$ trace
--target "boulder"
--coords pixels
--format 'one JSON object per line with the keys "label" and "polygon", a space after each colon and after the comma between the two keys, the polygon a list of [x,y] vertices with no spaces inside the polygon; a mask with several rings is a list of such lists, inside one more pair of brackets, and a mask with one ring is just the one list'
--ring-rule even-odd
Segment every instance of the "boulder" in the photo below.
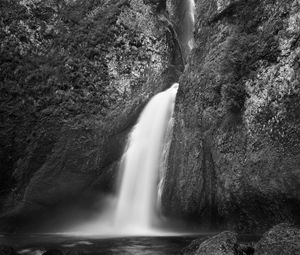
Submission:
{"label": "boulder", "polygon": [[300,229],[284,223],[277,225],[264,234],[260,241],[256,244],[255,249],[255,255],[291,255],[300,254]]}
{"label": "boulder", "polygon": [[202,242],[202,240],[195,240],[187,247],[182,250],[182,254],[185,255],[247,255],[242,250],[240,246],[237,242],[237,234],[233,232],[228,231],[224,231],[219,234],[212,237]]}

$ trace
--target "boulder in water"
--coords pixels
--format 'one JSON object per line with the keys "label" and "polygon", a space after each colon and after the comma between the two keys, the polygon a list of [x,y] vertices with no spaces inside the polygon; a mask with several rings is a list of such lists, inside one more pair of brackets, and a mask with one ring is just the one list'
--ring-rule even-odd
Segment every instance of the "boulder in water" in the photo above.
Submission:
{"label": "boulder in water", "polygon": [[237,242],[237,234],[233,232],[228,231],[224,231],[219,234],[212,237],[208,239],[203,242],[202,241],[201,239],[195,240],[187,247],[183,249],[182,254],[185,255],[246,255],[246,253],[242,250],[240,246]]}
{"label": "boulder in water", "polygon": [[256,244],[255,249],[255,255],[291,255],[300,254],[300,229],[297,228],[285,223],[283,223],[273,227],[269,231],[264,234],[260,241]]}

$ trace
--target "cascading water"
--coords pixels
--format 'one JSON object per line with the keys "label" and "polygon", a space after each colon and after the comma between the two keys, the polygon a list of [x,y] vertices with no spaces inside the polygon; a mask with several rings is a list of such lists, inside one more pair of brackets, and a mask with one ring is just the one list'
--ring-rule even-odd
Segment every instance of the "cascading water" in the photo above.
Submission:
{"label": "cascading water", "polygon": [[185,60],[191,52],[194,46],[194,35],[195,13],[195,1],[193,0],[181,0],[183,1],[178,1],[177,6],[176,15],[178,19],[176,23],[176,29],[181,46],[181,52]]}
{"label": "cascading water", "polygon": [[195,4],[194,0],[188,0],[187,3],[188,7],[187,7],[189,15],[188,14],[188,18],[190,21],[188,25],[187,25],[189,33],[188,36],[187,42],[189,49],[189,54],[190,52],[194,46],[194,38],[193,33],[195,21]]}
{"label": "cascading water", "polygon": [[172,116],[174,108],[176,96],[179,84],[175,83],[172,87],[154,96],[145,107],[140,116],[129,137],[125,152],[121,160],[120,175],[120,186],[116,198],[109,200],[106,210],[102,213],[98,219],[67,232],[72,235],[151,235],[161,234],[161,231],[153,227],[153,223],[159,220],[157,213],[159,177],[163,171],[161,168],[166,156],[168,146],[166,143],[169,139],[173,124]]}
{"label": "cascading water", "polygon": [[[67,233],[74,235],[143,235],[162,234],[161,230],[158,230],[153,227],[153,223],[159,221],[157,205],[160,204],[159,198],[164,182],[164,170],[170,145],[173,122],[172,116],[175,103],[176,94],[178,89],[178,83],[175,83],[172,87],[154,96],[147,105],[143,111],[137,123],[133,129],[129,137],[125,152],[121,160],[120,177],[120,184],[117,197],[110,199],[105,211],[100,215],[98,219],[75,229]],[[193,0],[186,0],[178,3],[179,11],[178,16],[182,21],[178,26],[179,39],[182,46],[182,53],[185,59],[190,53],[193,47],[194,41],[193,33],[194,25],[195,4]]]}
{"label": "cascading water", "polygon": [[152,223],[156,218],[156,210],[155,206],[157,197],[159,168],[163,159],[163,153],[165,138],[168,132],[171,121],[178,85],[176,82],[172,87],[165,91],[158,94],[152,98],[143,111],[129,138],[127,149],[123,157],[124,163],[123,175],[116,208],[115,223],[121,229],[135,230],[145,233],[151,230]]}

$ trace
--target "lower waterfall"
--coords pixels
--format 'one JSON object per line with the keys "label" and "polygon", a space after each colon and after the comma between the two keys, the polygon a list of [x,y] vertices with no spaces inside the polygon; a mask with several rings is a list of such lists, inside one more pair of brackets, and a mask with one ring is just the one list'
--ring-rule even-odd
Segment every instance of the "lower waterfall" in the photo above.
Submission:
{"label": "lower waterfall", "polygon": [[123,157],[124,163],[123,174],[116,207],[115,223],[118,227],[125,228],[136,229],[144,232],[151,228],[151,226],[156,217],[156,209],[158,189],[158,182],[159,168],[163,159],[163,153],[165,138],[167,134],[168,127],[172,122],[172,116],[178,84],[174,84],[171,88],[154,96],[147,105],[143,111],[137,123],[133,129],[129,138],[126,152]]}
{"label": "lower waterfall", "polygon": [[151,99],[142,112],[136,124],[129,135],[126,148],[121,160],[119,172],[119,186],[117,195],[99,218],[89,223],[72,230],[70,234],[89,235],[150,235],[162,232],[155,228],[153,224],[158,222],[159,188],[161,185],[159,177],[163,178],[163,167],[169,140],[173,124],[172,116],[174,110],[175,100],[179,84],[175,83],[167,90],[157,94]]}

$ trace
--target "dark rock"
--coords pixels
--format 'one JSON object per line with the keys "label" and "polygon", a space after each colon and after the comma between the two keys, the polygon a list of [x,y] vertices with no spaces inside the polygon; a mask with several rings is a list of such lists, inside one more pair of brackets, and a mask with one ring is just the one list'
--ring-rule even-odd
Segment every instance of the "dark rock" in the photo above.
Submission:
{"label": "dark rock", "polygon": [[13,247],[8,246],[4,245],[0,245],[0,255],[18,255],[18,254]]}
{"label": "dark rock", "polygon": [[194,240],[189,246],[184,249],[183,248],[182,254],[185,255],[247,255],[241,249],[241,248],[237,242],[237,234],[232,232],[226,231],[210,238],[203,242],[203,240]]}
{"label": "dark rock", "polygon": [[83,249],[79,248],[74,248],[72,249],[67,251],[65,255],[88,255],[89,253],[89,252]]}
{"label": "dark rock", "polygon": [[248,255],[254,255],[255,250],[252,246],[245,244],[240,244],[240,247],[243,252]]}
{"label": "dark rock", "polygon": [[201,239],[197,239],[193,240],[190,244],[181,251],[181,254],[186,255],[194,255],[196,253],[200,246],[203,241],[204,241],[202,237]]}
{"label": "dark rock", "polygon": [[47,250],[47,251],[42,254],[44,255],[63,255],[63,252],[58,249],[49,249],[51,250]]}
{"label": "dark rock", "polygon": [[255,245],[255,255],[293,255],[300,254],[300,229],[287,224],[282,223],[274,227],[264,234],[260,241]]}

